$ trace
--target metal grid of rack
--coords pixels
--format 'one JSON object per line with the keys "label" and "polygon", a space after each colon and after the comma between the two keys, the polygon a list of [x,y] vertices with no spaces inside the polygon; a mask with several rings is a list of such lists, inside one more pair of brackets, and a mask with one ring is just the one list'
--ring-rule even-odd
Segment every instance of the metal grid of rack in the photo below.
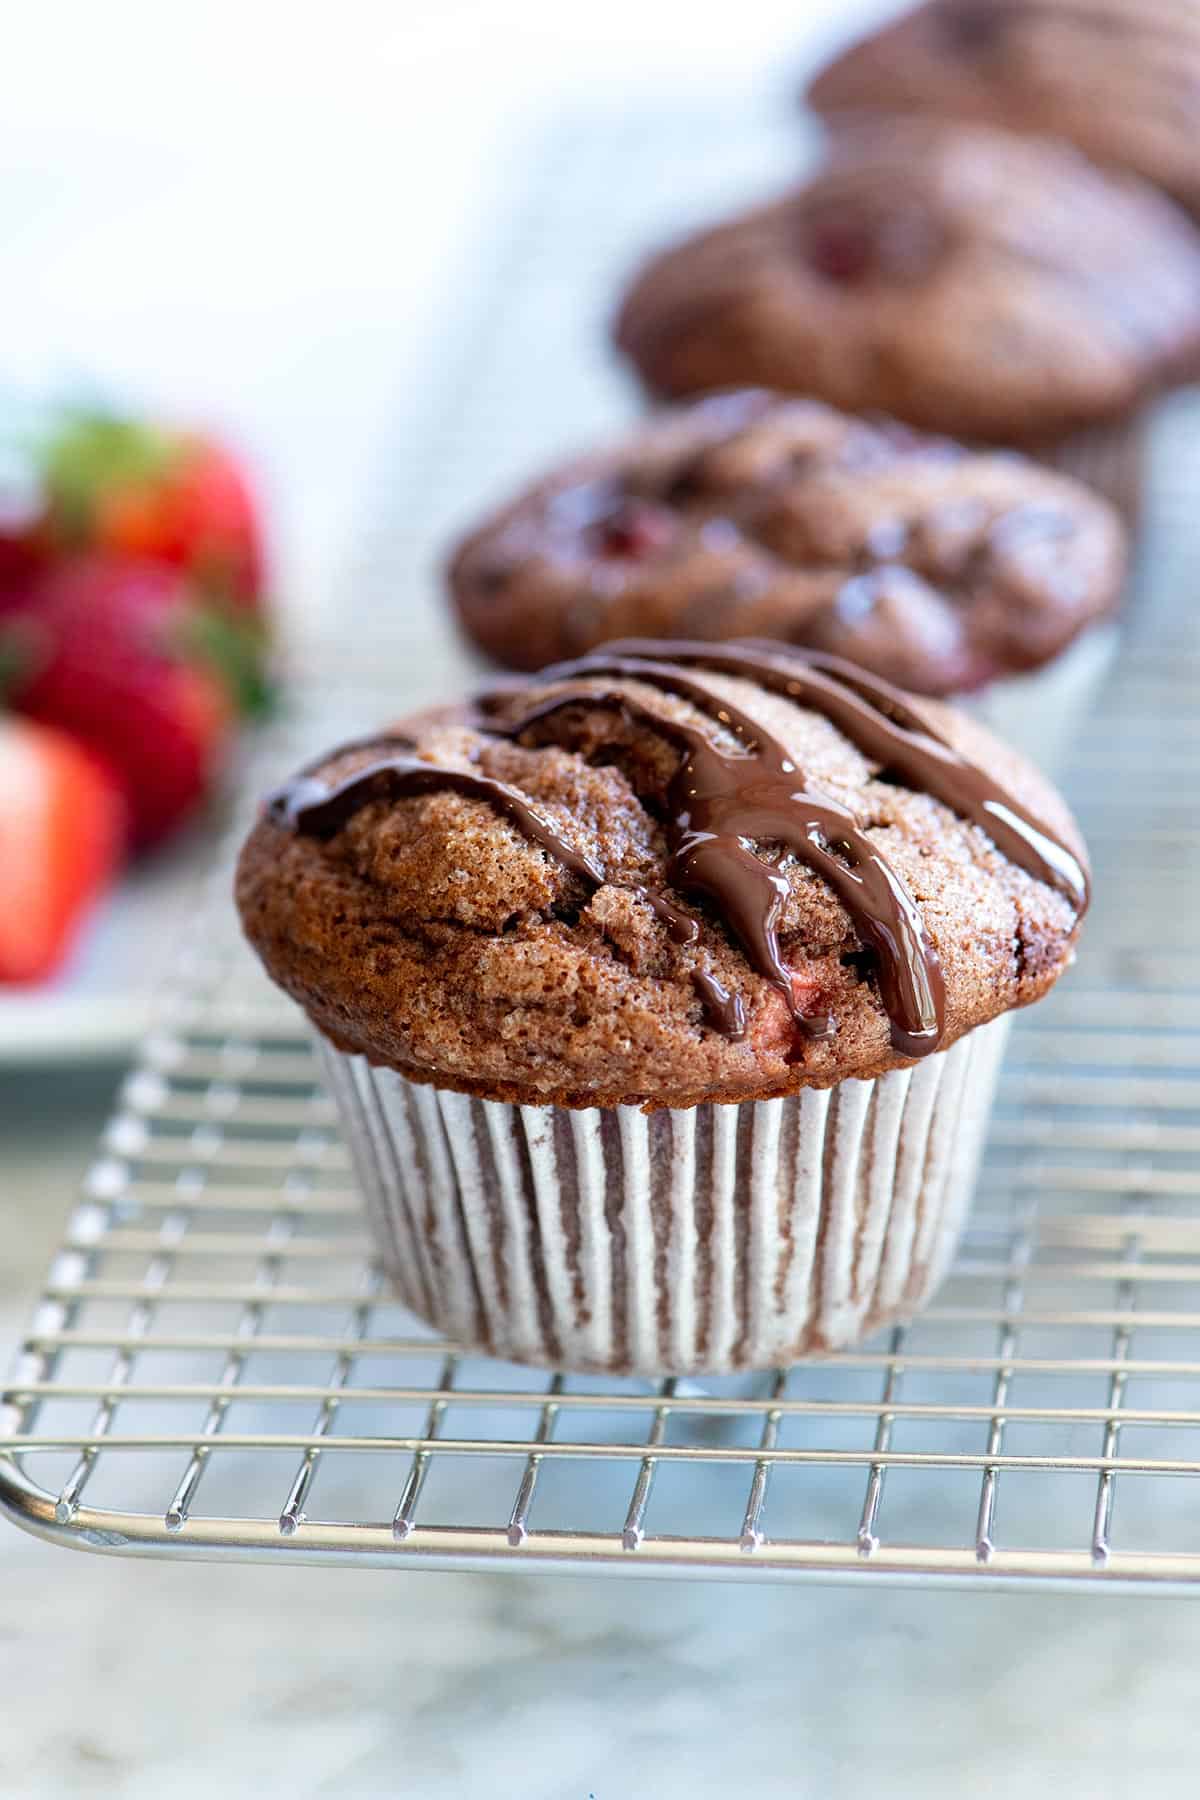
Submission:
{"label": "metal grid of rack", "polygon": [[[1200,835],[1189,779],[1200,754],[1196,628],[1169,604],[1188,545],[1195,425],[1185,408],[1164,440],[1149,532],[1151,561],[1122,674],[1080,746],[1069,785],[1095,854],[1097,900],[1077,970],[1015,1033],[973,1215],[955,1271],[931,1309],[861,1349],[762,1378],[660,1383],[548,1374],[467,1355],[403,1313],[369,1262],[345,1152],[296,1014],[258,975],[229,918],[227,861],[216,870],[163,997],[159,1026],[127,1081],[0,1402],[0,1510],[59,1543],[123,1553],[651,1574],[1192,1588],[1200,1579],[1200,955],[1191,938]],[[445,473],[454,443],[479,442],[461,409],[443,429],[439,495],[415,490],[373,549],[376,579],[417,581],[448,506],[461,507],[472,472]],[[393,695],[326,683],[310,693],[271,750],[279,762],[396,702]],[[535,256],[509,288],[517,315],[546,306]],[[463,376],[483,419],[498,398]],[[424,678],[439,684],[447,665],[429,650]],[[539,243],[566,201],[541,209]]]}

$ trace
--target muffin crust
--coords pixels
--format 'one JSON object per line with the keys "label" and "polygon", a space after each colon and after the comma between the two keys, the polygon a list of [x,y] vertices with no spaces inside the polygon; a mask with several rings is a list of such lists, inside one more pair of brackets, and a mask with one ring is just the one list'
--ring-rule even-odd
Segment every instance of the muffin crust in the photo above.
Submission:
{"label": "muffin crust", "polygon": [[[1003,854],[991,836],[856,747],[825,715],[745,677],[692,666],[686,672],[703,705],[648,678],[566,670],[502,690],[483,709],[451,708],[395,728],[382,748],[426,765],[505,784],[600,874],[593,882],[552,856],[491,802],[425,778],[425,791],[395,796],[369,789],[354,809],[319,833],[296,829],[278,802],[254,826],[239,863],[236,894],[246,932],[269,971],[336,1045],[423,1082],[488,1098],[578,1106],[638,1103],[651,1107],[766,1098],[906,1065],[881,998],[879,963],[845,906],[811,864],[771,842],[749,845],[781,885],[778,946],[795,985],[792,1005],[755,964],[719,906],[699,892],[673,888],[668,795],[681,766],[680,733],[697,734],[726,757],[747,749],[717,714],[743,715],[790,756],[806,789],[848,812],[913,900],[936,954],[945,995],[939,1049],[973,1027],[1042,995],[1070,961],[1081,905]],[[1058,795],[1028,764],[977,727],[933,702],[910,702],[913,714],[997,781],[1073,857],[1084,858],[1077,831]],[[381,758],[369,742],[330,755],[303,778],[326,792]],[[715,1025],[695,978],[697,969],[742,1003],[741,1036]],[[697,933],[683,942],[645,896],[652,894],[697,921]],[[795,1010],[830,1021],[826,1036],[797,1032]]]}

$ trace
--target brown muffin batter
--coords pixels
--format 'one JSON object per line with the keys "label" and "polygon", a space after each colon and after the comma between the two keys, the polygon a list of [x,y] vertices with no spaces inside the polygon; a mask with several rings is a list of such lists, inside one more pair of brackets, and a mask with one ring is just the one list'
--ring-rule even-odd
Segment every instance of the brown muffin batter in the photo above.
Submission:
{"label": "brown muffin batter", "polygon": [[915,111],[1060,136],[1076,144],[1096,161],[1128,170],[1164,188],[1192,212],[1200,212],[1200,13],[1193,0],[932,0],[847,49],[815,78],[806,97],[817,110],[835,118],[849,110]]}
{"label": "brown muffin batter", "polygon": [[697,236],[653,259],[634,282],[616,322],[616,340],[651,390],[664,397],[747,383],[807,394],[854,412],[877,410],[923,428],[963,438],[1035,446],[1129,412],[1160,384],[1192,372],[1200,355],[1200,235],[1170,201],[1140,182],[1100,171],[1069,146],[994,130],[907,118],[869,121],[835,135],[829,164],[811,182],[785,198]]}
{"label": "brown muffin batter", "polygon": [[900,426],[857,420],[823,405],[744,389],[663,411],[612,449],[561,467],[487,520],[458,547],[447,570],[451,594],[466,632],[495,660],[525,670],[634,633],[720,640],[749,635],[776,638],[837,654],[915,691],[936,696],[967,692],[997,678],[1042,666],[1117,603],[1124,570],[1124,534],[1112,508],[1080,485],[1014,454],[971,452]]}
{"label": "brown muffin batter", "polygon": [[[237,896],[246,932],[271,973],[337,1046],[439,1086],[493,1098],[572,1105],[686,1106],[704,1100],[761,1099],[909,1064],[888,984],[889,963],[854,893],[855,856],[865,878],[884,872],[922,936],[943,998],[926,1049],[948,1047],[962,1032],[1041,996],[1069,962],[1081,912],[1079,833],[1056,792],[1021,758],[945,707],[896,695],[866,705],[877,737],[894,739],[895,755],[866,755],[831,718],[860,706],[854,672],[825,674],[787,653],[730,647],[747,662],[747,675],[707,669],[711,645],[680,646],[685,665],[662,664],[657,646],[622,646],[623,669],[606,659],[501,690],[483,705],[424,715],[386,737],[335,753],[279,794],[251,833],[238,867]],[[780,896],[774,931],[788,996],[764,968],[727,891],[687,835],[702,813],[709,763],[745,783],[728,827],[731,845]],[[743,832],[745,819],[769,816],[771,768],[791,770],[798,823],[814,806],[850,821],[826,826],[804,854]],[[991,779],[1009,798],[982,826],[935,798],[915,767],[927,763],[983,793]],[[792,668],[803,681],[834,684],[835,702],[802,704],[763,685]],[[386,772],[337,789],[358,771],[388,759],[419,777],[421,792],[390,791]],[[975,775],[916,728],[921,723],[979,766]],[[566,858],[549,852],[519,811],[532,809],[541,835],[569,847]],[[1037,823],[1016,848],[1002,812]],[[712,994],[737,998],[738,1019],[713,1015]],[[1037,841],[1064,874],[1039,879]],[[515,806],[480,796],[499,782]]]}

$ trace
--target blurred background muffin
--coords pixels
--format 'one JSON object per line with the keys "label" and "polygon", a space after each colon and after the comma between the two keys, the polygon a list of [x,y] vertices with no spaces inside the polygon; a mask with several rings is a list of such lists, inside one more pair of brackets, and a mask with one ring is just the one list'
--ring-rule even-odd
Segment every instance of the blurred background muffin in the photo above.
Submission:
{"label": "blurred background muffin", "polygon": [[1140,176],[1162,188],[1193,213],[1200,213],[1200,11],[1192,0],[931,0],[851,45],[816,74],[805,90],[808,103],[835,125],[848,114],[914,112],[1006,126],[1018,131],[1058,136],[1077,145],[1093,160]]}
{"label": "blurred background muffin", "polygon": [[1106,664],[1125,565],[1124,532],[1112,507],[1080,484],[1012,452],[973,452],[898,424],[869,423],[814,402],[743,389],[664,409],[612,447],[560,466],[485,520],[456,549],[447,569],[450,593],[465,631],[493,660],[524,670],[639,632],[659,638],[771,638],[832,653],[925,696],[974,698],[976,705],[1006,706],[1010,735],[1046,760],[1047,733],[1066,734]]}
{"label": "blurred background muffin", "polygon": [[651,393],[662,398],[751,383],[818,398],[853,412],[883,412],[913,425],[972,441],[1014,445],[1085,473],[1128,507],[1136,495],[1137,419],[1149,396],[1194,372],[1200,352],[1200,236],[1175,204],[1136,178],[1102,172],[1069,146],[1004,131],[911,118],[867,120],[835,135],[825,164],[811,180],[782,198],[685,240],[650,259],[627,292],[615,323],[615,340]]}

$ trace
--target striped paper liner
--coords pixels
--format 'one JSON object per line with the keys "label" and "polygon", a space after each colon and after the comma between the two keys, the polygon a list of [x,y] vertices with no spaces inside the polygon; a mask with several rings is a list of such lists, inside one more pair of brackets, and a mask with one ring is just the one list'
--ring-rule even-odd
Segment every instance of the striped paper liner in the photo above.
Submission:
{"label": "striped paper liner", "polygon": [[486,1101],[420,1084],[318,1040],[383,1265],[406,1305],[456,1342],[511,1360],[572,1370],[619,1371],[654,1377],[768,1367],[854,1343],[926,1302],[949,1266],[969,1201],[1007,1027],[1005,1016],[911,1068],[780,1099],[643,1113],[638,1107],[577,1110]]}
{"label": "striped paper liner", "polygon": [[951,697],[949,702],[970,715],[1050,774],[1058,773],[1069,755],[1084,721],[1094,705],[1115,660],[1121,634],[1116,623],[1109,622],[1090,626],[1073,644],[1040,669],[999,680],[974,695]]}
{"label": "striped paper liner", "polygon": [[1137,525],[1141,511],[1146,474],[1147,444],[1155,409],[1154,402],[1111,422],[1082,429],[1054,443],[1036,447],[1028,452],[1034,459],[1075,478],[1110,501],[1130,525]]}

